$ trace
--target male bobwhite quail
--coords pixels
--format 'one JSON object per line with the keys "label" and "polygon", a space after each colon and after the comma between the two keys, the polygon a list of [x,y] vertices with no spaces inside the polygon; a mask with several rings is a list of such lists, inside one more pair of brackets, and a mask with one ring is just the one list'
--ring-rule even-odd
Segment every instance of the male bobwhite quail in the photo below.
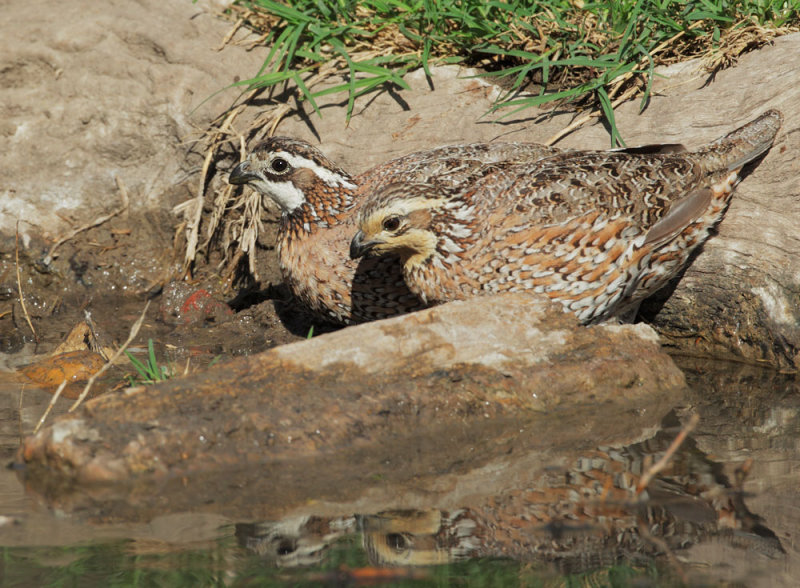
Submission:
{"label": "male bobwhite quail", "polygon": [[737,130],[693,152],[657,154],[622,152],[563,152],[525,164],[497,167],[474,181],[448,190],[434,183],[397,183],[373,194],[361,207],[358,231],[351,242],[351,256],[357,258],[366,254],[395,254],[403,261],[406,284],[426,305],[504,291],[529,291],[547,294],[587,324],[634,311],[639,302],[666,284],[684,266],[692,251],[707,239],[710,229],[723,217],[743,165],[758,158],[770,148],[783,120],[780,112],[771,110]]}
{"label": "male bobwhite quail", "polygon": [[435,179],[439,185],[451,187],[466,181],[486,166],[498,162],[529,162],[560,152],[556,149],[536,144],[514,143],[480,144],[442,147],[410,154],[379,165],[359,175],[350,175],[306,142],[283,137],[273,137],[262,142],[229,175],[230,184],[248,184],[277,203],[282,212],[278,236],[278,252],[281,271],[293,294],[318,316],[337,323],[348,324],[383,318],[423,308],[423,302],[408,291],[403,279],[402,267],[396,257],[388,256],[352,261],[348,254],[350,240],[355,232],[358,213],[366,196],[396,182],[427,182]]}

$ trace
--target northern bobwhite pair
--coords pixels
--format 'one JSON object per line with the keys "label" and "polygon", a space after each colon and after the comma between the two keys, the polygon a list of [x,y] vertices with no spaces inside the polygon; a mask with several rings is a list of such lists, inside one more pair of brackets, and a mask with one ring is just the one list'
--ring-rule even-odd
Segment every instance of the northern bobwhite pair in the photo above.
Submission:
{"label": "northern bobwhite pair", "polygon": [[[673,433],[663,430],[647,440],[626,445],[585,448],[576,456],[569,450],[549,454],[550,466],[530,475],[498,493],[494,491],[475,492],[456,508],[405,509],[334,517],[305,514],[274,521],[235,525],[240,544],[281,567],[316,565],[326,560],[333,545],[359,532],[369,562],[376,566],[433,565],[473,558],[509,558],[520,561],[556,563],[563,573],[580,573],[607,567],[635,553],[637,558],[663,557],[664,549],[684,551],[695,545],[727,545],[743,558],[755,553],[772,558],[785,557],[781,541],[757,514],[750,511],[740,488],[731,484],[721,464],[709,459],[690,438],[672,453]],[[649,483],[642,478],[669,450],[671,458]]]}
{"label": "northern bobwhite pair", "polygon": [[281,270],[293,293],[318,314],[344,324],[383,318],[450,300],[506,291],[538,291],[559,302],[586,324],[628,312],[672,278],[723,216],[743,166],[769,150],[782,123],[782,114],[772,109],[737,130],[693,152],[651,148],[610,151],[565,151],[534,144],[484,144],[446,147],[414,153],[377,166],[358,176],[351,176],[305,142],[284,138],[267,139],[230,173],[230,183],[250,185],[275,201],[283,210],[278,243]]}

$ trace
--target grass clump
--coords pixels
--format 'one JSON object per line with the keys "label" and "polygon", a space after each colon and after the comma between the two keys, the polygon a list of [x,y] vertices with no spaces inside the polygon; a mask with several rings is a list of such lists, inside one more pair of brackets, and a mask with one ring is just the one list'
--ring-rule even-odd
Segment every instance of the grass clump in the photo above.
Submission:
{"label": "grass clump", "polygon": [[152,384],[168,380],[175,375],[174,366],[160,364],[156,356],[154,349],[154,344],[152,339],[148,339],[148,353],[147,358],[143,361],[137,358],[128,351],[124,351],[126,355],[136,372],[136,374],[127,376],[128,382],[131,387],[144,384]]}
{"label": "grass clump", "polygon": [[[511,109],[502,114],[506,117],[533,106],[568,101],[581,106],[599,106],[614,131],[612,100],[639,94],[646,105],[655,66],[702,54],[712,71],[731,64],[741,53],[764,44],[776,35],[799,29],[800,0],[710,0],[688,1],[660,0],[618,0],[610,2],[574,0],[359,0],[291,0],[287,3],[274,0],[256,0],[235,6],[232,11],[253,29],[264,33],[259,40],[272,48],[260,71],[254,77],[237,83],[250,89],[267,88],[290,82],[318,113],[316,99],[326,94],[347,93],[347,117],[351,117],[355,99],[390,84],[405,89],[404,74],[420,67],[430,74],[431,64],[454,63],[482,67],[482,75],[502,79],[506,89],[491,110]],[[318,90],[313,86],[337,73],[345,80]]]}

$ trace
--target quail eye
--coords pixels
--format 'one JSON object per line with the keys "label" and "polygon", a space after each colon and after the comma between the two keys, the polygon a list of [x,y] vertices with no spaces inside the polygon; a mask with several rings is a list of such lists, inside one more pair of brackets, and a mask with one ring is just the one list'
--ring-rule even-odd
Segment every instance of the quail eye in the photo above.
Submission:
{"label": "quail eye", "polygon": [[392,232],[398,229],[400,225],[400,219],[396,216],[390,216],[383,220],[382,226],[384,230]]}
{"label": "quail eye", "polygon": [[386,542],[389,547],[397,551],[401,551],[407,549],[407,543],[406,538],[402,535],[398,533],[391,533],[386,535]]}
{"label": "quail eye", "polygon": [[286,171],[289,167],[289,163],[284,159],[279,157],[272,160],[270,166],[272,170],[277,173],[282,173]]}

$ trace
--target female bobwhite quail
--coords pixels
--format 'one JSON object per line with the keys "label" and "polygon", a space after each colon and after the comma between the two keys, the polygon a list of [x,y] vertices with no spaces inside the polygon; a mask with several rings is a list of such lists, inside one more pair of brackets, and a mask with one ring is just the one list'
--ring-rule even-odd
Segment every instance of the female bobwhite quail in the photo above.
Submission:
{"label": "female bobwhite quail", "polygon": [[366,196],[396,182],[427,182],[435,179],[439,185],[454,186],[466,181],[486,166],[498,162],[529,162],[560,152],[556,149],[536,144],[508,143],[449,146],[410,154],[379,165],[359,175],[350,175],[306,142],[283,137],[273,137],[262,142],[229,175],[230,184],[248,184],[278,204],[282,212],[278,236],[278,252],[281,271],[293,294],[318,316],[330,321],[347,324],[383,318],[419,309],[425,305],[405,286],[401,265],[395,256],[389,256],[353,261],[348,254],[351,237],[355,231],[358,212]]}
{"label": "female bobwhite quail", "polygon": [[666,284],[684,266],[692,251],[707,239],[710,229],[723,217],[742,167],[770,149],[783,118],[780,112],[771,110],[732,133],[693,152],[654,154],[611,152],[562,152],[526,164],[498,165],[472,182],[447,189],[434,183],[396,183],[372,195],[360,208],[359,229],[351,243],[351,257],[357,258],[366,254],[395,254],[403,261],[406,284],[426,305],[504,291],[531,291],[548,295],[587,324],[634,311],[639,302]]}

